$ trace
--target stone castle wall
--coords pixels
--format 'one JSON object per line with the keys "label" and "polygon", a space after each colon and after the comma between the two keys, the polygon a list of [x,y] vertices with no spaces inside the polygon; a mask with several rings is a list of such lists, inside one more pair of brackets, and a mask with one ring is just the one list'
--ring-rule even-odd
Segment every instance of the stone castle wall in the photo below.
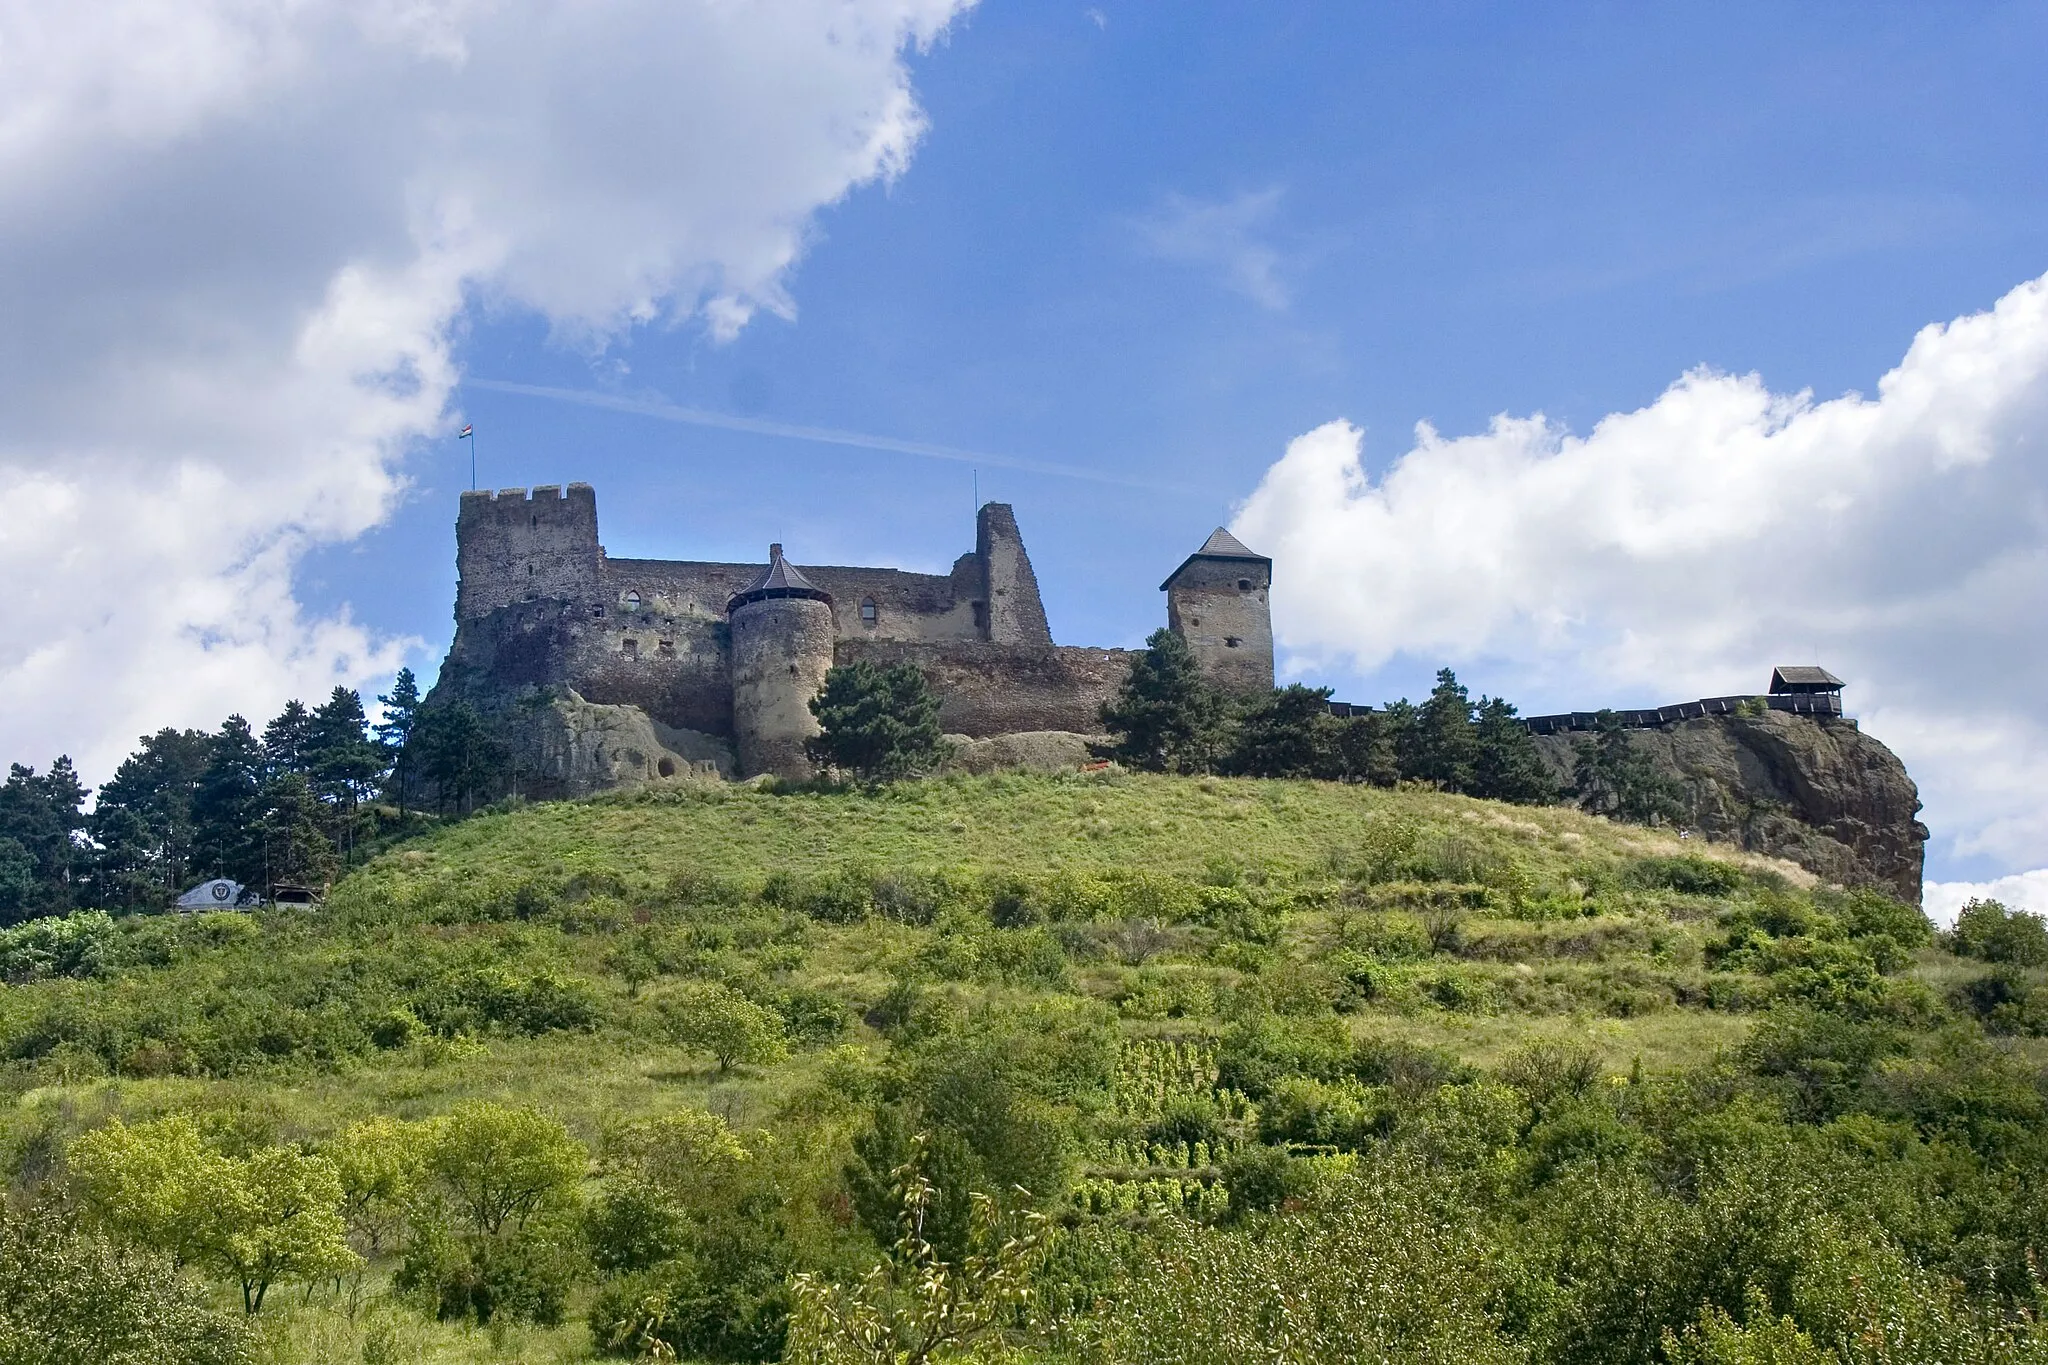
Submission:
{"label": "stone castle wall", "polygon": [[842,665],[864,659],[885,667],[908,662],[918,667],[941,700],[940,726],[948,733],[980,738],[1036,731],[1066,731],[1089,734],[1101,731],[1100,709],[1129,674],[1131,657],[1128,651],[1053,645],[1002,645],[980,642],[931,643],[840,639],[835,660]]}
{"label": "stone castle wall", "polygon": [[[594,490],[576,483],[567,488],[465,493],[458,520],[457,632],[435,693],[495,711],[515,692],[571,691],[591,706],[637,708],[660,727],[730,740],[735,736],[736,661],[728,603],[761,575],[760,564],[610,558],[599,544]],[[942,721],[950,732],[981,737],[1036,730],[1096,731],[1100,707],[1128,671],[1128,656],[1119,651],[1054,646],[1033,568],[1012,509],[990,503],[977,516],[976,547],[941,575],[852,566],[802,567],[803,576],[830,596],[829,623],[835,660],[916,663],[943,701]]]}

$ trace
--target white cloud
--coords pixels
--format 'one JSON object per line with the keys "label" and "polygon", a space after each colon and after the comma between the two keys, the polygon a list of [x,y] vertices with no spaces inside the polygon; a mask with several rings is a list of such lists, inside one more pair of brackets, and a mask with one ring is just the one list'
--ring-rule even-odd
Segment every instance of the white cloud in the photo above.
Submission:
{"label": "white cloud", "polygon": [[1135,227],[1144,246],[1155,258],[1174,263],[1214,270],[1225,285],[1267,309],[1285,310],[1292,299],[1282,275],[1281,254],[1263,238],[1272,224],[1282,193],[1277,187],[1214,203],[1170,194],[1157,212],[1137,221]]}
{"label": "white cloud", "polygon": [[2038,679],[2048,675],[2048,426],[2048,279],[2019,286],[1987,312],[1924,328],[1872,397],[1771,393],[1760,377],[1690,372],[1644,409],[1610,415],[1581,437],[1538,417],[1498,417],[1485,432],[1452,439],[1420,426],[1413,446],[1376,477],[1362,467],[1362,433],[1336,421],[1294,440],[1242,509],[1233,529],[1283,567],[1275,588],[1276,631],[1297,667],[1373,669],[1399,653],[1461,665],[1483,660],[1491,682],[1526,705],[1559,709],[1759,691],[1773,663],[1820,661],[1848,680],[1851,709],[1903,757],[1922,788],[1928,822],[1950,850],[2020,869],[2048,862],[2048,717],[2040,712]]}
{"label": "white cloud", "polygon": [[2048,869],[2039,869],[1983,882],[1927,882],[1923,890],[1923,908],[1935,922],[1945,927],[1952,926],[1959,911],[1969,901],[1978,899],[1997,900],[2009,908],[2048,916]]}
{"label": "white cloud", "polygon": [[591,345],[635,324],[690,322],[729,337],[758,310],[791,311],[785,283],[818,208],[905,166],[923,128],[902,53],[933,40],[967,0],[788,0],[772,5],[662,0],[115,0],[87,6],[0,0],[0,523],[0,746],[39,759],[67,748],[101,776],[145,727],[213,723],[231,707],[266,715],[284,696],[378,678],[398,652],[346,618],[308,619],[291,597],[291,569],[310,546],[360,535],[390,510],[408,444],[448,425],[452,339],[470,305],[539,310],[563,336]]}

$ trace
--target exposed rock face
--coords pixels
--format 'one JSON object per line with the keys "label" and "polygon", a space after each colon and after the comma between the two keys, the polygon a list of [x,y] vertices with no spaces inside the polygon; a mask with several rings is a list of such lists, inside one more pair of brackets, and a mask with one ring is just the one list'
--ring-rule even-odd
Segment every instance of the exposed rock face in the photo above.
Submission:
{"label": "exposed rock face", "polygon": [[736,771],[731,743],[717,737],[664,725],[635,706],[591,703],[572,690],[554,693],[535,690],[526,692],[511,702],[495,731],[513,747],[516,768],[529,795],[552,798],[581,796],[608,789],[692,775],[732,778]]}
{"label": "exposed rock face", "polygon": [[[1632,742],[1681,786],[1690,826],[1711,838],[1793,861],[1828,881],[1879,889],[1910,904],[1920,904],[1926,827],[1915,818],[1920,807],[1917,789],[1897,756],[1850,721],[1770,712],[1755,716],[1714,716],[1630,732]],[[1543,758],[1561,782],[1569,783],[1582,735],[1554,734],[1534,737]]]}

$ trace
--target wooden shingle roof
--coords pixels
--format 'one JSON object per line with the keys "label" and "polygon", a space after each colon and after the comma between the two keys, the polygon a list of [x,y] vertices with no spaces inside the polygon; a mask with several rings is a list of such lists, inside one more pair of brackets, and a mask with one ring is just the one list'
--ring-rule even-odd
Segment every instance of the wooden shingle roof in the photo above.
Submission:
{"label": "wooden shingle roof", "polygon": [[1844,682],[1824,669],[1816,666],[1779,666],[1773,670],[1769,692],[1776,694],[1797,692],[1838,690],[1845,686]]}

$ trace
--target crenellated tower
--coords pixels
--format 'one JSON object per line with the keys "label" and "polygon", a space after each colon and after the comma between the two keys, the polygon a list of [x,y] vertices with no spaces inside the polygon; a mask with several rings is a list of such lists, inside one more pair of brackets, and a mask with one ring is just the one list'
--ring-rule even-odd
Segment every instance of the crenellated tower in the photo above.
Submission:
{"label": "crenellated tower", "polygon": [[498,607],[547,597],[578,601],[597,597],[601,583],[602,550],[599,543],[594,488],[581,482],[566,486],[538,486],[530,489],[464,491],[460,499],[457,527],[458,586],[455,612],[458,621],[478,619]]}

